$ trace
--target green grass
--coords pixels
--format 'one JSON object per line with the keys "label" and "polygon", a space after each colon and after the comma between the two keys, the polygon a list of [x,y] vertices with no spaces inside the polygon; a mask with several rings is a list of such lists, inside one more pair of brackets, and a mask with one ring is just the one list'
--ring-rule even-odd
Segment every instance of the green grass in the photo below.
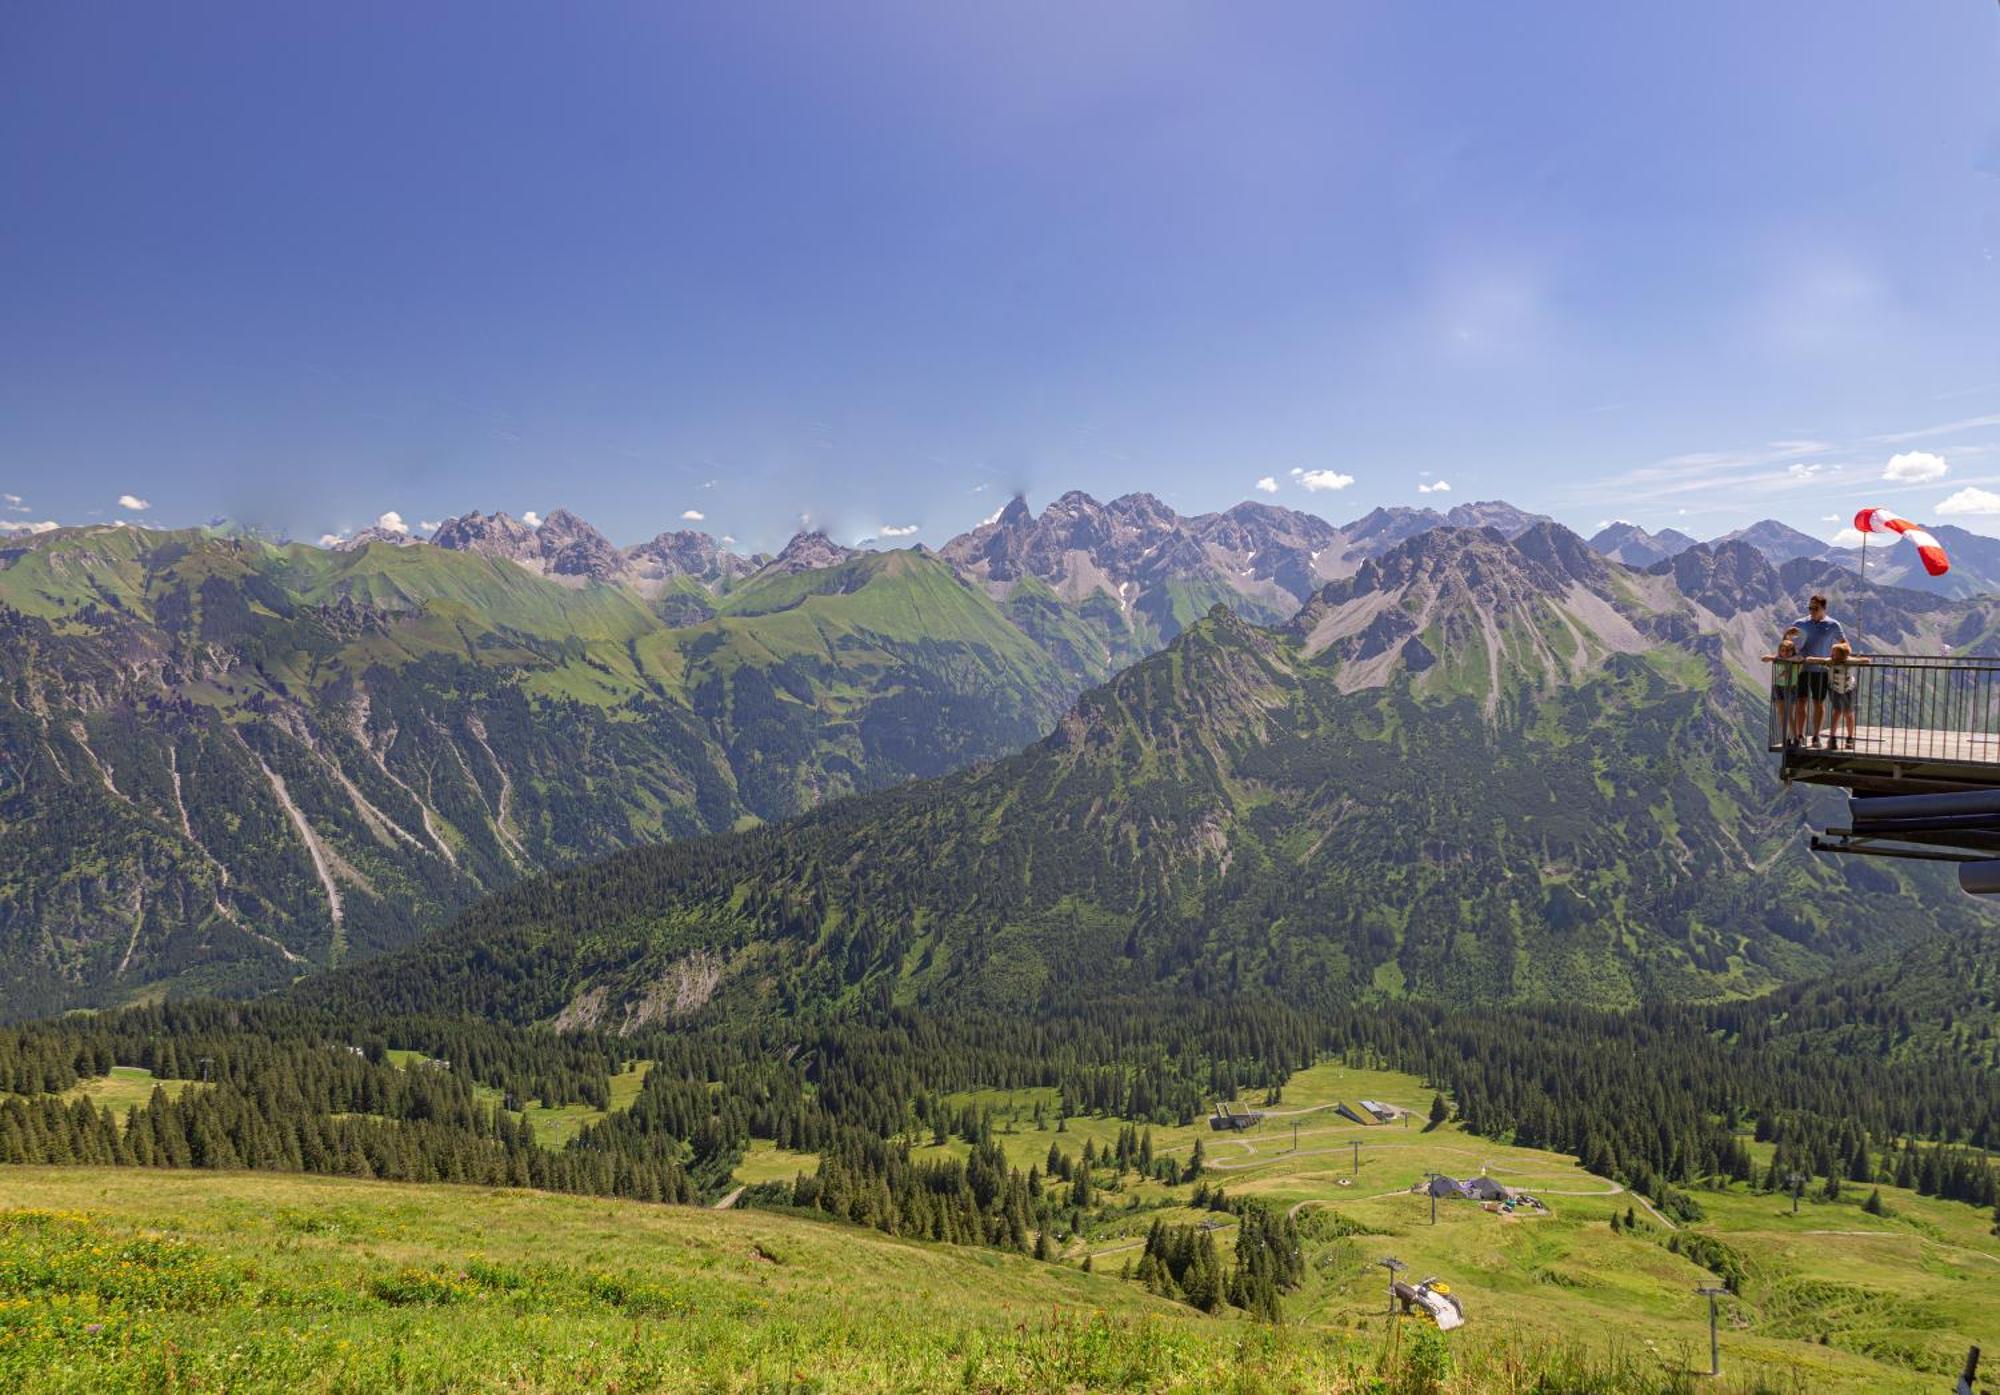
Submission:
{"label": "green grass", "polygon": [[[262,1174],[9,1168],[0,1215],[0,1388],[18,1392],[203,1390],[337,1392],[437,1391],[1002,1392],[1128,1391],[1416,1395],[1693,1390],[1671,1361],[1629,1350],[1615,1361],[1523,1347],[1495,1335],[1445,1347],[1416,1327],[1397,1327],[1398,1362],[1388,1364],[1383,1326],[1359,1335],[1202,1317],[1104,1274],[987,1251],[900,1242],[872,1232],[763,1212],[716,1212],[496,1189],[424,1186]],[[1437,1355],[1466,1372],[1447,1387],[1417,1376],[1401,1360],[1412,1351]]]}
{"label": "green grass", "polygon": [[[585,1104],[570,1104],[552,1107],[533,1101],[517,1115],[534,1125],[536,1142],[545,1148],[560,1149],[588,1127],[604,1119],[610,1113],[628,1110],[637,1097],[653,1061],[637,1061],[625,1071],[609,1077],[609,1110],[599,1110]],[[409,1049],[390,1049],[386,1054],[391,1062],[405,1070],[424,1057],[424,1053]],[[475,1085],[475,1095],[497,1106],[502,1098],[502,1091],[492,1087]]]}
{"label": "green grass", "polygon": [[774,1182],[791,1183],[800,1173],[813,1174],[819,1166],[818,1154],[799,1153],[779,1148],[766,1140],[754,1141],[734,1171],[735,1180],[746,1185]]}
{"label": "green grass", "polygon": [[[1268,1120],[1243,1134],[1216,1133],[1205,1124],[1153,1129],[1155,1152],[1186,1157],[1199,1139],[1209,1163],[1208,1182],[1309,1216],[1332,1211],[1308,1243],[1308,1282],[1286,1305],[1287,1320],[1314,1330],[1362,1334],[1380,1327],[1384,1274],[1373,1262],[1387,1254],[1449,1281],[1468,1309],[1470,1345],[1497,1337],[1533,1344],[1575,1341],[1578,1333],[1618,1333],[1663,1362],[1706,1360],[1706,1307],[1693,1291],[1708,1273],[1663,1245],[1670,1232],[1639,1200],[1566,1156],[1469,1135],[1455,1124],[1424,1128],[1432,1091],[1411,1076],[1326,1063],[1293,1076]],[[1751,1274],[1741,1300],[1729,1300],[1728,1358],[1817,1391],[1931,1391],[1962,1362],[1965,1347],[2000,1328],[2000,1249],[1987,1211],[1882,1187],[1891,1218],[1869,1217],[1860,1208],[1870,1188],[1850,1185],[1839,1203],[1807,1201],[1794,1221],[1787,1200],[1740,1187],[1694,1193],[1708,1218],[1686,1230],[1713,1235],[1742,1254]],[[1102,1151],[1114,1143],[1122,1120],[1074,1117],[1056,1131],[1054,1093],[987,1091],[952,1097],[993,1110],[995,1136],[1017,1166],[1043,1165],[1051,1142],[1077,1157],[1089,1139]],[[1155,1218],[1186,1222],[1189,1189],[1126,1176],[1065,1250],[1073,1260],[1089,1252],[1099,1273],[1117,1273]],[[1552,1213],[1515,1219],[1466,1201],[1440,1202],[1434,1228],[1427,1198],[1409,1191],[1432,1170],[1462,1178],[1483,1172],[1544,1198]],[[1325,1107],[1366,1097],[1417,1110],[1409,1124],[1355,1126]],[[1630,1206],[1646,1225],[1636,1234],[1613,1234],[1609,1222]],[[918,1155],[968,1151],[957,1139]],[[1047,1130],[1031,1123],[1037,1100],[1046,1106]],[[1335,1231],[1357,1227],[1376,1233],[1341,1237]]]}
{"label": "green grass", "polygon": [[156,1080],[151,1071],[141,1067],[114,1066],[109,1075],[80,1082],[62,1095],[66,1099],[87,1098],[96,1107],[110,1109],[122,1117],[134,1108],[149,1101],[155,1088],[163,1089],[169,1098],[178,1098],[191,1082],[178,1079]]}
{"label": "green grass", "polygon": [[641,1060],[626,1071],[610,1077],[609,1110],[602,1111],[580,1104],[546,1107],[538,1103],[529,1105],[522,1115],[535,1127],[536,1141],[546,1148],[561,1148],[590,1125],[599,1122],[611,1113],[630,1109],[653,1062]]}

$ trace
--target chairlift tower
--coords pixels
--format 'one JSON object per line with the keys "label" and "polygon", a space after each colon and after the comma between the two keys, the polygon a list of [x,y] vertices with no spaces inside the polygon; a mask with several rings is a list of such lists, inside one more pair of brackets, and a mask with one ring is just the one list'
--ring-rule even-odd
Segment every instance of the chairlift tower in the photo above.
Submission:
{"label": "chairlift tower", "polygon": [[1388,1271],[1388,1314],[1393,1319],[1396,1309],[1396,1298],[1395,1287],[1397,1280],[1397,1274],[1409,1268],[1406,1264],[1393,1256],[1387,1256],[1375,1262]]}
{"label": "chairlift tower", "polygon": [[1728,1292],[1727,1287],[1715,1285],[1703,1285],[1694,1291],[1706,1297],[1708,1302],[1711,1343],[1711,1377],[1719,1377],[1721,1373],[1719,1352],[1718,1297]]}

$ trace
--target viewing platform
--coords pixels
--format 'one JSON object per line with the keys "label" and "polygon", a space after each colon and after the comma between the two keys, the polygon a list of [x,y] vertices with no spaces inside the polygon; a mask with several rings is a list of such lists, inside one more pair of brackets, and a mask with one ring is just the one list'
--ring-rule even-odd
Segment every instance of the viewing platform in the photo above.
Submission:
{"label": "viewing platform", "polygon": [[[1837,714],[1832,693],[1823,700],[1817,733],[1812,729],[1811,698],[1806,696],[1803,729],[1794,725],[1789,706],[1773,701],[1768,716],[1767,747],[1779,756],[1783,780],[1843,787],[1850,792],[1849,824],[1814,834],[1814,850],[1959,863],[1962,889],[1979,894],[2000,893],[2000,658],[1883,655],[1848,666],[1854,726],[1850,739],[1845,709]],[[1810,675],[1829,674],[1830,664],[1793,662],[1803,689],[1820,681]]]}

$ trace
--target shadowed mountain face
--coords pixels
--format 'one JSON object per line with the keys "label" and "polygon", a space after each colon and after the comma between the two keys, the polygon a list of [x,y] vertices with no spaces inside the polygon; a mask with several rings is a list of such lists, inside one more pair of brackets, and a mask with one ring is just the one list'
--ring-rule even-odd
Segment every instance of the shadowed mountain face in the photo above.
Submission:
{"label": "shadowed mountain face", "polygon": [[50,534],[0,551],[0,1015],[119,1000],[151,989],[245,991],[410,941],[480,895],[533,873],[642,843],[793,814],[824,800],[1006,754],[1045,732],[1081,682],[938,560],[911,551],[853,557],[827,568],[767,569],[693,605],[678,628],[665,616],[670,596],[590,579],[595,536],[552,517],[537,531],[493,519],[459,530],[466,547],[372,545],[344,552],[124,528]]}
{"label": "shadowed mountain face", "polygon": [[[1444,999],[1622,1003],[1750,992],[1931,931],[1986,923],[1973,902],[1911,889],[1926,874],[1817,861],[1801,848],[1802,796],[1774,790],[1761,748],[1763,673],[1753,654],[1794,606],[1781,576],[1749,545],[1724,544],[1684,595],[1671,572],[1638,573],[1606,561],[1568,530],[1542,523],[1510,540],[1496,530],[1429,530],[1328,584],[1287,624],[1261,628],[1220,606],[1157,654],[1082,697],[1048,737],[1014,759],[827,808],[781,827],[628,854],[493,898],[418,950],[325,982],[318,991],[357,1007],[492,1012],[518,1020],[623,1025],[694,1010],[712,991],[729,1012],[859,998],[1030,1009],[1167,985],[1217,993],[1255,987],[1314,1004],[1380,991]],[[1992,614],[1884,592],[1874,600],[1917,643],[1949,624],[1990,627]],[[699,968],[702,994],[678,993]]]}

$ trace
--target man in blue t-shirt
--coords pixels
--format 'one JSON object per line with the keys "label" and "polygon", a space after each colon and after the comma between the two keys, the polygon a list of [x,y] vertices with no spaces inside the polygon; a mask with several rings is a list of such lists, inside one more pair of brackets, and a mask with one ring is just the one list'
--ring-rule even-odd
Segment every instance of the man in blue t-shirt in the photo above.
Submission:
{"label": "man in blue t-shirt", "polygon": [[1809,599],[1807,616],[1796,621],[1798,653],[1802,659],[1823,661],[1803,665],[1799,677],[1801,698],[1810,702],[1810,745],[1817,747],[1829,682],[1825,661],[1830,658],[1834,644],[1847,642],[1841,623],[1828,616],[1826,598],[1816,593]]}

